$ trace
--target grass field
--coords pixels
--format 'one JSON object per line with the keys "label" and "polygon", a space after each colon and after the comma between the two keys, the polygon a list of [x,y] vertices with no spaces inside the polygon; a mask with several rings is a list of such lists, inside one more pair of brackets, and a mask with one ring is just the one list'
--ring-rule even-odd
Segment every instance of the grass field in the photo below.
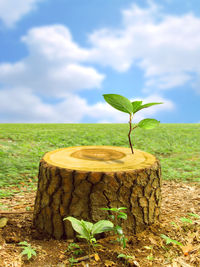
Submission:
{"label": "grass field", "polygon": [[[39,161],[45,152],[59,148],[72,146],[87,145],[111,145],[128,147],[128,139],[127,137],[129,124],[125,124],[0,124],[0,197],[9,196],[25,187],[27,191],[34,189],[36,185],[38,168]],[[161,162],[163,178],[164,179],[200,182],[200,124],[163,124],[152,130],[148,130],[136,129],[133,133],[133,141],[134,147],[151,153],[158,157]]]}

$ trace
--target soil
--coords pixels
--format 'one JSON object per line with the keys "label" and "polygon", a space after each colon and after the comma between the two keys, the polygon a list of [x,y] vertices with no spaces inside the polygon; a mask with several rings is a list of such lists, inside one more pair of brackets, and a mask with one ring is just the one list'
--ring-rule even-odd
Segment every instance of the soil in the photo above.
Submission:
{"label": "soil", "polygon": [[[73,266],[83,266],[87,267],[98,266],[136,266],[145,267],[154,266],[181,267],[200,266],[200,220],[188,215],[188,213],[200,214],[200,184],[190,183],[181,183],[169,181],[164,181],[162,187],[162,203],[161,216],[159,224],[150,226],[143,232],[139,234],[127,237],[128,239],[126,248],[124,250],[116,241],[116,236],[108,236],[98,240],[99,246],[95,248],[96,252],[93,252],[89,262],[88,255],[88,249],[85,242],[81,242],[76,240],[55,240],[49,239],[42,234],[37,232],[32,225],[32,218],[35,193],[25,192],[10,198],[1,199],[1,205],[8,206],[9,211],[0,211],[0,218],[4,217],[8,218],[8,222],[0,231],[0,266],[5,267],[11,266],[16,267],[22,266],[45,267],[56,266],[60,267],[71,266],[69,260],[72,256],[80,261]],[[37,255],[28,260],[26,256],[21,255],[22,249],[18,243],[22,241],[27,241],[36,250]],[[73,251],[68,250],[69,243],[76,242],[83,251],[83,255],[73,255]],[[159,236],[163,234],[174,240],[181,242],[182,246],[177,245],[173,243],[167,245],[165,240]],[[180,217],[185,217],[193,219],[193,223],[185,222],[181,222]],[[117,258],[118,255],[122,253],[131,256],[131,259]]]}

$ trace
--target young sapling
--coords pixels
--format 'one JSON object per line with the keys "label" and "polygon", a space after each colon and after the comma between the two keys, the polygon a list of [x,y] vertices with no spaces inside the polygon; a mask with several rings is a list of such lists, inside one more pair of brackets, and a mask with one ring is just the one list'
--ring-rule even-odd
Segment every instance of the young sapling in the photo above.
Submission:
{"label": "young sapling", "polygon": [[101,220],[94,224],[93,223],[82,220],[79,220],[73,217],[70,216],[63,219],[64,220],[69,220],[71,223],[74,230],[79,234],[78,237],[82,238],[87,240],[88,246],[88,251],[89,257],[90,259],[90,255],[91,245],[94,250],[94,247],[97,241],[96,240],[94,236],[97,234],[102,233],[106,231],[110,230],[110,228],[113,228],[113,223],[107,220]]}
{"label": "young sapling", "polygon": [[154,102],[152,103],[142,104],[142,101],[134,101],[132,102],[124,96],[116,94],[104,94],[103,96],[106,102],[116,109],[118,110],[129,114],[129,128],[128,139],[132,154],[134,154],[134,153],[131,140],[131,131],[138,127],[145,129],[151,129],[157,126],[160,122],[155,119],[151,119],[149,118],[141,120],[139,123],[134,126],[132,126],[132,119],[134,114],[139,111],[145,108],[147,108],[154,105],[162,104],[164,103],[158,102],[160,103]]}
{"label": "young sapling", "polygon": [[29,260],[33,257],[31,256],[36,256],[37,254],[35,249],[31,247],[31,245],[26,241],[22,241],[24,242],[19,242],[19,244],[23,250],[22,249],[21,255],[23,255],[21,256],[26,255],[28,260]]}
{"label": "young sapling", "polygon": [[115,232],[118,236],[117,241],[118,242],[122,245],[123,249],[126,247],[126,243],[127,239],[124,234],[123,231],[121,224],[121,220],[126,220],[127,218],[127,214],[121,211],[128,209],[125,207],[121,207],[117,208],[99,208],[102,210],[108,211],[116,213],[116,217],[114,214],[111,214],[108,216],[112,219],[111,220],[115,221],[115,219],[117,220],[118,224],[111,228],[109,229]]}
{"label": "young sapling", "polygon": [[168,246],[168,244],[173,244],[179,246],[180,247],[184,245],[176,240],[174,240],[163,234],[159,235],[162,237],[160,238],[163,238]]}
{"label": "young sapling", "polygon": [[84,252],[80,247],[78,244],[74,243],[70,243],[68,246],[66,251],[69,252],[71,252],[76,256],[83,254]]}

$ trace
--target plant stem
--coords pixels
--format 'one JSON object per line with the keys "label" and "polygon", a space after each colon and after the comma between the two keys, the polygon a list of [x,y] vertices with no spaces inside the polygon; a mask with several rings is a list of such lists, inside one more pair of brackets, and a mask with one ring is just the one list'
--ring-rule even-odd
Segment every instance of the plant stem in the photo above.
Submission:
{"label": "plant stem", "polygon": [[130,118],[129,123],[130,126],[128,135],[129,143],[132,153],[133,154],[134,154],[133,150],[130,136],[132,129],[132,114],[130,114]]}
{"label": "plant stem", "polygon": [[89,262],[90,260],[90,251],[91,245],[89,240],[88,244],[89,246],[88,257],[89,255]]}

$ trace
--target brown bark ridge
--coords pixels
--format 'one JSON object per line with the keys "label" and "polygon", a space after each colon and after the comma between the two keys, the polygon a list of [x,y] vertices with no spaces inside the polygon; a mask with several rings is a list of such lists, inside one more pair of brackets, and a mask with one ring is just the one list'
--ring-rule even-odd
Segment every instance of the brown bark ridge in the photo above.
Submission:
{"label": "brown bark ridge", "polygon": [[54,238],[59,239],[65,238],[69,239],[74,238],[76,234],[68,220],[63,221],[63,218],[70,216],[92,222],[96,222],[100,220],[108,218],[109,212],[99,210],[103,207],[126,207],[128,218],[122,222],[123,231],[127,234],[131,234],[140,232],[150,225],[154,223],[159,219],[161,200],[161,169],[159,160],[149,153],[139,150],[134,149],[134,156],[129,148],[110,146],[78,146],[59,149],[46,153],[40,162],[38,180],[38,187],[35,201],[33,222],[36,228]]}

